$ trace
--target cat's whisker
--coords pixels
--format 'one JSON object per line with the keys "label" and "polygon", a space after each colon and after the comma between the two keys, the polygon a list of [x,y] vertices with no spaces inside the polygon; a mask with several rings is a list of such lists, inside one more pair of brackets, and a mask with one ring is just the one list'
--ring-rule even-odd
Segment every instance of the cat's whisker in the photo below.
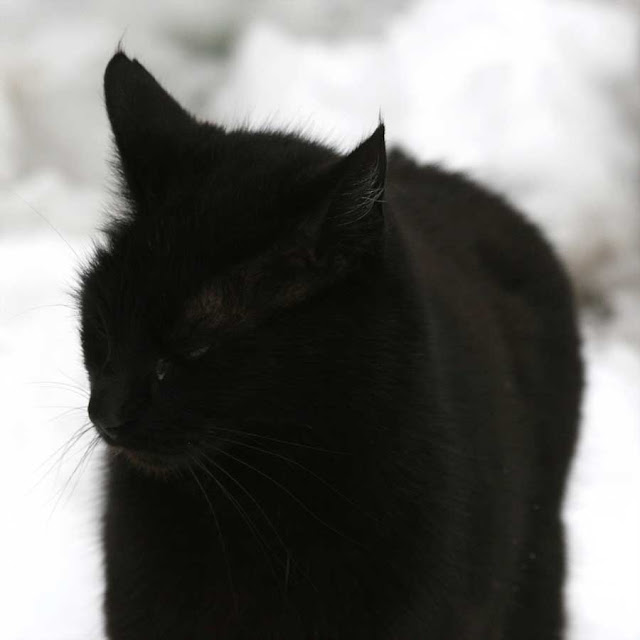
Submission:
{"label": "cat's whisker", "polygon": [[222,449],[218,449],[219,453],[226,456],[242,465],[247,467],[256,473],[264,477],[273,483],[284,492],[306,512],[321,524],[336,534],[358,546],[363,546],[359,542],[332,526],[314,512],[297,496],[279,482],[264,472],[247,462]]}
{"label": "cat's whisker", "polygon": [[[52,509],[48,517],[49,521],[53,515],[72,481],[81,470],[85,468],[87,462],[100,441],[100,438],[97,434],[89,444],[73,471],[69,476],[62,488],[57,493],[57,497]],[[69,494],[70,498],[77,485],[79,477],[78,477]]]}
{"label": "cat's whisker", "polygon": [[285,596],[290,574],[291,563],[293,563],[307,580],[313,589],[319,593],[318,589],[306,570],[298,563],[294,559],[291,551],[286,545],[276,527],[263,508],[250,491],[238,480],[221,465],[212,459],[205,453],[202,452],[199,455],[203,457],[207,462],[213,465],[220,471],[230,478],[230,480],[240,487],[257,508],[270,527],[280,544],[281,544],[286,555],[286,563],[282,563],[282,567],[285,572]]}
{"label": "cat's whisker", "polygon": [[47,465],[36,482],[29,488],[28,493],[34,491],[56,468],[59,470],[64,459],[69,453],[80,441],[83,437],[93,429],[92,425],[88,426],[85,424],[75,431],[67,440],[67,441],[50,454],[38,466],[33,472],[36,473]]}
{"label": "cat's whisker", "polygon": [[85,389],[77,385],[73,385],[69,383],[50,381],[33,381],[26,384],[35,385],[44,388],[51,388],[74,392],[86,398],[90,396],[89,392]]}
{"label": "cat's whisker", "polygon": [[224,431],[244,436],[248,436],[268,441],[311,450],[338,455],[351,455],[346,452],[337,451],[311,445],[276,438],[242,430],[209,425],[209,429],[217,431]]}
{"label": "cat's whisker", "polygon": [[188,467],[189,470],[196,484],[199,488],[206,502],[213,517],[215,523],[226,564],[230,588],[234,602],[234,607],[237,615],[239,611],[238,597],[234,586],[229,555],[218,517],[212,504],[205,490],[192,467]]}
{"label": "cat's whisker", "polygon": [[8,189],[18,198],[36,215],[48,225],[51,230],[61,239],[74,255],[76,259],[80,260],[80,256],[55,225],[43,214],[39,211],[19,193],[13,189]]}
{"label": "cat's whisker", "polygon": [[246,487],[222,466],[203,452],[199,454],[210,464],[214,466],[223,473],[233,482],[251,499],[271,528],[285,551],[289,554],[289,551],[273,523],[257,500]]}
{"label": "cat's whisker", "polygon": [[87,433],[93,429],[93,425],[88,422],[85,422],[79,427],[74,432],[65,442],[43,460],[34,471],[38,471],[63,449],[65,450],[62,456],[66,455],[67,449],[73,446]]}
{"label": "cat's whisker", "polygon": [[76,405],[72,406],[66,405],[37,405],[33,407],[36,409],[80,409],[80,408],[84,409],[84,407],[79,407]]}
{"label": "cat's whisker", "polygon": [[85,384],[80,382],[60,369],[58,369],[58,372],[63,376],[72,384],[86,392],[88,396],[90,394],[86,388]]}
{"label": "cat's whisker", "polygon": [[266,449],[250,444],[241,441],[218,437],[218,440],[241,446],[281,459],[286,462],[295,466],[306,472],[316,479],[345,501],[365,515],[370,515],[326,480],[310,469],[299,462],[277,452]]}
{"label": "cat's whisker", "polygon": [[72,305],[68,305],[60,303],[55,303],[51,304],[47,304],[39,305],[25,309],[19,312],[4,319],[2,323],[8,323],[30,313],[40,310],[56,308],[65,308],[69,310],[75,311],[75,309]]}
{"label": "cat's whisker", "polygon": [[90,458],[95,450],[99,447],[102,441],[100,437],[96,435],[89,445],[85,460],[83,464],[79,473],[75,474],[76,478],[74,483],[69,493],[69,497],[72,496],[80,481],[81,475],[88,466]]}
{"label": "cat's whisker", "polygon": [[[267,552],[271,551],[273,558],[277,560],[275,553],[267,543],[264,538],[260,533],[256,524],[251,519],[246,511],[240,503],[213,473],[203,464],[196,458],[192,461],[208,476],[210,477],[237,511],[247,526],[258,543],[272,572],[277,583],[278,577],[275,569]],[[215,465],[217,469],[221,470],[220,465]]]}
{"label": "cat's whisker", "polygon": [[73,407],[66,410],[53,417],[48,420],[49,423],[57,421],[65,417],[74,412],[82,412],[86,411],[86,406],[81,406],[79,407]]}

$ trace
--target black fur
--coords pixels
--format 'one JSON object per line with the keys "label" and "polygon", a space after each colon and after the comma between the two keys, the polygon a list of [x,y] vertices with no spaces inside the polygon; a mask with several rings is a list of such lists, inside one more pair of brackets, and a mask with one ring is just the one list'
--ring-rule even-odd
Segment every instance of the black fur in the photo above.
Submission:
{"label": "black fur", "polygon": [[104,528],[107,633],[111,640],[377,639],[544,640],[561,637],[564,559],[559,507],[576,432],[581,373],[571,293],[563,271],[539,233],[504,201],[462,176],[415,164],[400,152],[385,153],[383,125],[347,157],[290,134],[226,131],[190,117],[139,64],[118,52],[105,71],[106,102],[118,152],[126,206],[109,224],[106,242],[83,273],[80,295],[83,349],[91,383],[90,417],[110,446]]}

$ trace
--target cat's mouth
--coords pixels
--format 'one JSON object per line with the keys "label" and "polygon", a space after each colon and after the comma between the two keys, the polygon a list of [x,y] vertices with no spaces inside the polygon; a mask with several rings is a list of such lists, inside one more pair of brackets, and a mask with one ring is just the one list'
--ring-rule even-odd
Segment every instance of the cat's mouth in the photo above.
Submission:
{"label": "cat's mouth", "polygon": [[180,447],[167,447],[161,448],[148,440],[130,437],[125,438],[121,436],[114,438],[101,434],[110,451],[115,457],[123,459],[137,468],[150,473],[166,475],[178,469],[188,463],[188,442]]}
{"label": "cat's mouth", "polygon": [[148,450],[136,449],[127,446],[117,445],[109,445],[109,449],[113,456],[117,458],[122,459],[137,469],[153,475],[165,477],[174,473],[187,464],[186,456],[175,453],[171,454],[167,453],[160,453]]}
{"label": "cat's mouth", "polygon": [[149,473],[156,475],[166,475],[178,469],[181,465],[182,460],[176,456],[170,456],[148,451],[137,450],[117,445],[109,447],[115,455],[123,458],[135,467]]}

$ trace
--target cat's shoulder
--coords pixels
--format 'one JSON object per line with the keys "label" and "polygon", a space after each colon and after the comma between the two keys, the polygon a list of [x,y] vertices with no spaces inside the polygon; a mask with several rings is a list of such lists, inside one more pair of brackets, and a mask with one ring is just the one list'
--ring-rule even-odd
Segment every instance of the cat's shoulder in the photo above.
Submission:
{"label": "cat's shoulder", "polygon": [[410,233],[419,236],[427,249],[431,249],[456,260],[463,268],[484,272],[499,281],[514,279],[554,281],[564,290],[567,284],[564,272],[550,244],[537,227],[502,195],[461,172],[451,171],[434,164],[420,164],[401,150],[394,149],[389,152],[387,194],[390,214]]}

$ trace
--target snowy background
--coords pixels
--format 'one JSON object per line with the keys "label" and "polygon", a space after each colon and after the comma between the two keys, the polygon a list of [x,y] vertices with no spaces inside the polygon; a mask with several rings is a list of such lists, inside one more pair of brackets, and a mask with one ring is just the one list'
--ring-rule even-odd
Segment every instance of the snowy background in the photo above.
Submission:
{"label": "snowy background", "polygon": [[97,0],[3,0],[0,10],[0,502],[0,638],[8,640],[101,640],[101,573],[97,521],[99,513],[100,449],[83,459],[93,436],[91,431],[68,441],[86,422],[86,383],[79,358],[75,314],[69,292],[108,199],[109,139],[101,92],[103,68],[120,41],[196,114],[225,123],[280,126],[308,132],[346,149],[370,132],[383,112],[390,142],[400,144],[421,159],[467,171],[506,194],[544,228],[570,269],[579,296],[588,380],[581,437],[564,510],[571,550],[567,596],[571,640],[640,640],[640,71],[638,3],[609,0],[206,0]]}

